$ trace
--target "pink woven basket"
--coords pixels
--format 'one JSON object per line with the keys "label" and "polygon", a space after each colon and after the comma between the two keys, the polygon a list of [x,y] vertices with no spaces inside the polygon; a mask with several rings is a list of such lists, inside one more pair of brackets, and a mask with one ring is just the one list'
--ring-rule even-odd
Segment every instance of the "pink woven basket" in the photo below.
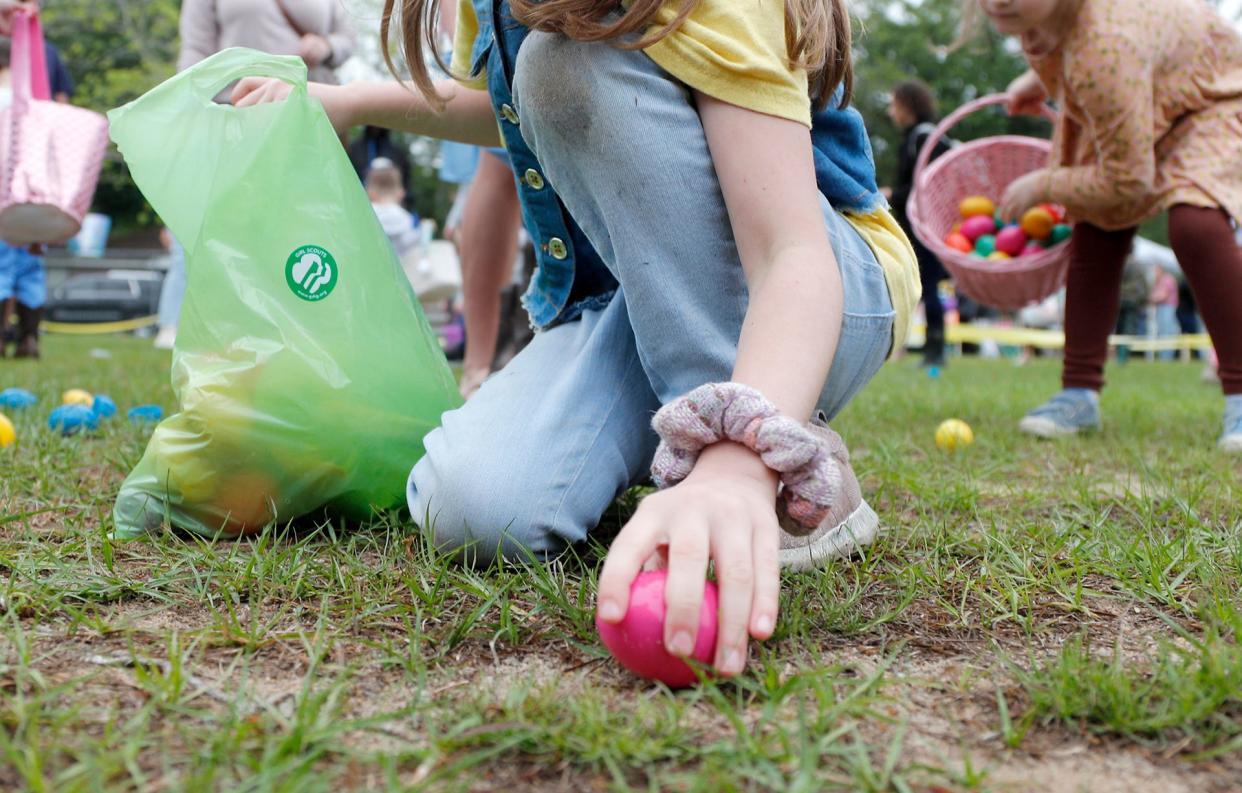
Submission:
{"label": "pink woven basket", "polygon": [[[952,148],[929,165],[928,160],[937,143],[964,117],[984,107],[1007,103],[1006,95],[994,94],[967,103],[945,118],[928,138],[916,161],[913,191],[906,210],[914,233],[942,262],[955,280],[955,289],[981,303],[1004,310],[1016,310],[1054,294],[1064,284],[1068,261],[1068,241],[1038,253],[1001,261],[986,260],[949,247],[944,240],[960,217],[959,204],[966,197],[980,195],[999,200],[1009,184],[1022,175],[1048,165],[1051,145],[1048,141],[1025,136],[997,136],[971,141]],[[1055,113],[1047,107],[1044,114],[1055,121]]]}

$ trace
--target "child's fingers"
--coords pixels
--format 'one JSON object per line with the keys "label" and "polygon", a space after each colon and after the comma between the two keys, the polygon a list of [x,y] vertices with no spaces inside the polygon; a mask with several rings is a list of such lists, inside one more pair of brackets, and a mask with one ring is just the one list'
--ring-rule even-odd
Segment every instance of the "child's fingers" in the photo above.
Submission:
{"label": "child's fingers", "polygon": [[709,555],[709,527],[706,519],[699,516],[683,515],[675,532],[670,533],[668,552],[668,574],[665,591],[666,613],[664,635],[665,646],[672,655],[687,657],[693,653],[697,636]]}
{"label": "child's fingers", "polygon": [[250,77],[238,82],[231,95],[231,101],[235,107],[246,107],[266,103],[279,102],[286,98],[289,92],[289,86],[282,81],[266,78],[258,78]]}
{"label": "child's fingers", "polygon": [[231,102],[234,106],[243,107],[254,103],[253,95],[258,87],[262,85],[266,78],[247,77],[239,81],[235,86],[230,97]]}
{"label": "child's fingers", "polygon": [[599,577],[597,603],[598,614],[605,622],[616,623],[623,619],[627,611],[630,588],[642,566],[658,546],[660,524],[651,512],[640,509],[623,529],[611,546]]}
{"label": "child's fingers", "polygon": [[732,676],[741,672],[745,664],[749,619],[753,598],[754,576],[751,528],[745,519],[740,521],[735,517],[724,524],[715,526],[713,550],[719,594],[717,648],[714,666],[723,676]]}
{"label": "child's fingers", "polygon": [[752,519],[755,529],[753,535],[754,583],[754,594],[750,622],[750,635],[757,639],[765,639],[771,636],[774,629],[779,607],[780,576],[779,559],[779,527],[775,515],[769,511],[763,514],[757,514]]}

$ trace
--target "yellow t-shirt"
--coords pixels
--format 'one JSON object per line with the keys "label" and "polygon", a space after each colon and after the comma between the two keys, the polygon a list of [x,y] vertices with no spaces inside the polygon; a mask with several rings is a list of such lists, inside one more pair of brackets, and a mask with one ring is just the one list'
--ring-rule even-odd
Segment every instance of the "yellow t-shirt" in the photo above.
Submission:
{"label": "yellow t-shirt", "polygon": [[[790,68],[784,33],[784,0],[752,0],[745,13],[739,13],[734,0],[702,0],[677,30],[644,50],[651,59],[685,85],[724,102],[811,126],[811,106],[806,70]],[[910,320],[920,296],[917,261],[907,238],[887,210],[880,209],[864,214],[846,212],[842,214],[870,246],[884,272],[896,314],[893,349],[900,350],[908,334]],[[458,0],[457,24],[451,68],[459,78],[470,74],[473,45],[479,29],[472,1]],[[668,4],[657,14],[656,25],[661,27],[676,16],[676,4]],[[462,82],[474,88],[486,87],[486,74]]]}

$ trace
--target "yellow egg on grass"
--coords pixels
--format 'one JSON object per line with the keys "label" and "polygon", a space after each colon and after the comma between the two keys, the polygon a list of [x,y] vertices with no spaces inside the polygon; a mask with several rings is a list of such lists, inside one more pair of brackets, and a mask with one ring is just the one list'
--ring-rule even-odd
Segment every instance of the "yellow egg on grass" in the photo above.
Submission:
{"label": "yellow egg on grass", "polygon": [[953,452],[974,442],[974,436],[970,426],[960,419],[950,419],[941,423],[935,432],[935,443],[941,450]]}
{"label": "yellow egg on grass", "polygon": [[16,440],[16,432],[14,426],[8,418],[0,413],[0,449],[12,445]]}
{"label": "yellow egg on grass", "polygon": [[64,392],[62,396],[62,403],[66,405],[81,405],[89,408],[93,406],[94,396],[90,393],[81,389],[71,389]]}

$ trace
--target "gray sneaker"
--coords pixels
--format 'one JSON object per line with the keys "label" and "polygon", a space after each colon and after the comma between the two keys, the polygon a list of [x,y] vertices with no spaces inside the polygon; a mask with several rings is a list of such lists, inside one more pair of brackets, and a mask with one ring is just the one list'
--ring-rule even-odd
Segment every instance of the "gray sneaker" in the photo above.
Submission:
{"label": "gray sneaker", "polygon": [[782,520],[779,559],[782,569],[794,571],[813,569],[833,559],[852,556],[875,539],[879,530],[879,517],[862,498],[860,486],[849,462],[848,450],[839,435],[820,422],[812,422],[811,430],[827,439],[830,453],[839,465],[841,476],[841,493],[826,519],[810,533],[788,521]]}
{"label": "gray sneaker", "polygon": [[1094,392],[1084,389],[1065,389],[1059,393],[1046,403],[1029,412],[1021,421],[1019,425],[1020,431],[1044,438],[1050,438],[1073,435],[1081,431],[1096,430],[1100,429],[1100,418],[1098,396]]}
{"label": "gray sneaker", "polygon": [[1242,395],[1227,397],[1224,418],[1224,429],[1217,446],[1223,451],[1236,454],[1242,453]]}

